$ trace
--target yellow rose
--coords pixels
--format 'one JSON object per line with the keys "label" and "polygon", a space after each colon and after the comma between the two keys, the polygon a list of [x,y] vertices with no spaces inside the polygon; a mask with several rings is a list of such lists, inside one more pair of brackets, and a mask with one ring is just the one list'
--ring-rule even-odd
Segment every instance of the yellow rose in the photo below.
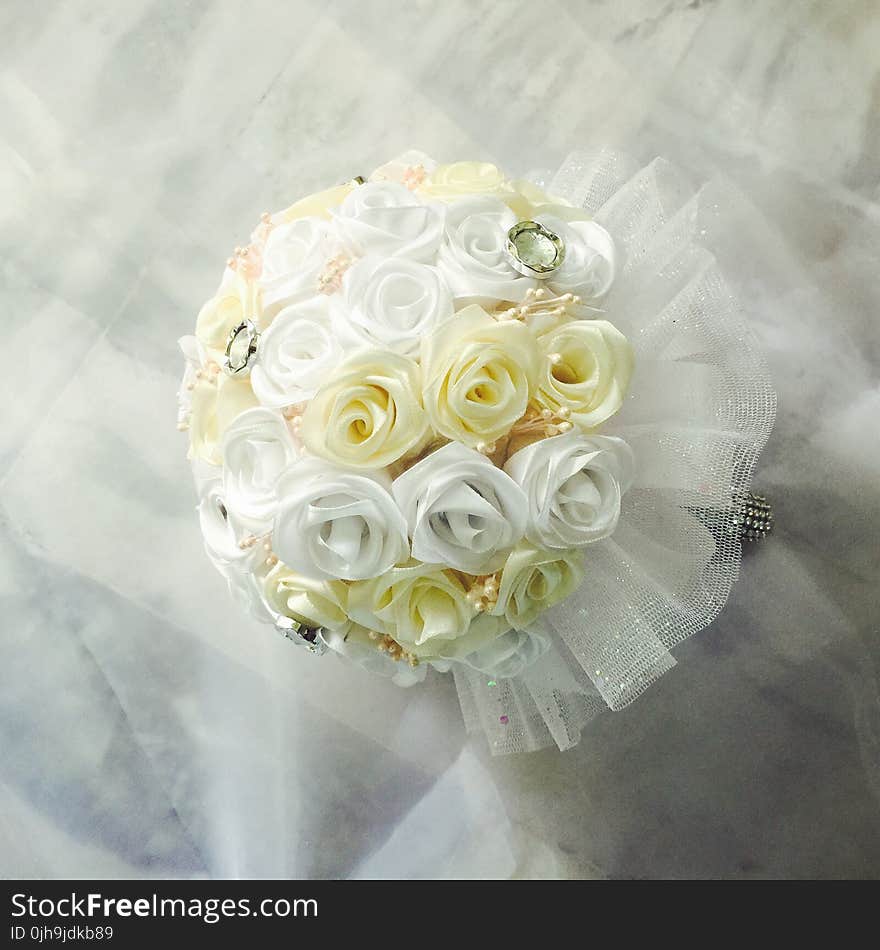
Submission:
{"label": "yellow rose", "polygon": [[542,212],[549,212],[564,220],[588,218],[585,210],[571,206],[566,200],[556,197],[550,196],[536,185],[526,180],[511,181],[511,194],[500,196],[517,215],[519,220],[532,220],[538,214]]}
{"label": "yellow rose", "polygon": [[501,576],[498,599],[492,610],[493,615],[503,615],[510,626],[516,629],[522,629],[529,626],[541,612],[564,599],[579,586],[584,577],[583,554],[577,550],[547,552],[523,542],[510,554]]}
{"label": "yellow rose", "polygon": [[575,320],[564,324],[538,338],[545,357],[538,384],[536,399],[541,406],[555,411],[563,407],[570,409],[572,421],[588,430],[605,421],[619,409],[626,394],[634,367],[633,351],[625,336],[610,323],[603,320]]}
{"label": "yellow rose", "polygon": [[215,296],[204,304],[197,317],[195,335],[204,346],[215,351],[225,351],[228,337],[232,329],[247,319],[259,324],[259,296],[255,289],[235,270],[227,268],[220,286]]}
{"label": "yellow rose", "polygon": [[496,637],[505,625],[501,618],[478,614],[468,596],[468,590],[455,572],[419,562],[393,568],[380,577],[352,583],[349,588],[348,612],[353,621],[390,636],[408,651],[422,658],[436,657],[453,658],[473,651]]}
{"label": "yellow rose", "polygon": [[496,321],[476,304],[464,309],[440,326],[423,344],[422,357],[425,408],[435,429],[444,436],[473,447],[481,443],[489,443],[506,434],[525,411],[537,380],[540,356],[534,337],[525,325],[514,320]]}
{"label": "yellow rose", "polygon": [[190,423],[190,457],[202,459],[214,465],[222,465],[221,443],[224,433],[233,420],[242,412],[257,405],[257,400],[247,379],[231,377],[221,372],[213,376],[206,374],[196,381],[192,393]]}
{"label": "yellow rose", "polygon": [[268,573],[263,580],[263,593],[268,606],[277,613],[290,618],[309,627],[322,627],[332,630],[343,630],[348,627],[347,602],[347,585],[340,581],[320,580],[306,578],[293,572],[285,565],[279,562]]}
{"label": "yellow rose", "polygon": [[466,196],[496,196],[502,198],[512,193],[512,189],[503,173],[494,164],[472,161],[464,161],[456,163],[438,166],[423,184],[416,190],[425,197],[446,201]]}
{"label": "yellow rose", "polygon": [[310,452],[342,466],[373,469],[384,468],[420,446],[428,436],[429,424],[421,402],[421,380],[418,364],[394,352],[374,349],[358,352],[343,362],[310,401],[302,419],[301,438]]}
{"label": "yellow rose", "polygon": [[318,217],[326,219],[330,217],[329,210],[340,205],[349,192],[355,187],[352,182],[332,187],[299,200],[278,215],[281,222],[287,223],[303,217]]}

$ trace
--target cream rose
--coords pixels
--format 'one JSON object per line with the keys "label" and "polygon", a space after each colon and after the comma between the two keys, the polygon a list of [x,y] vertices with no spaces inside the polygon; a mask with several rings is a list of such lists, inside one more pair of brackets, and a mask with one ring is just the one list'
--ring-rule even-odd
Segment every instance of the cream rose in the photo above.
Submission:
{"label": "cream rose", "polygon": [[387,347],[409,356],[418,356],[421,339],[443,321],[452,316],[453,308],[451,294],[435,268],[418,262],[396,257],[384,259],[372,257],[359,260],[345,274],[343,281],[343,310],[340,321],[340,335],[351,345]]}
{"label": "cream rose", "polygon": [[479,649],[461,657],[460,662],[486,675],[500,679],[513,678],[522,673],[550,649],[550,639],[545,633],[534,630],[518,630],[510,629]]}
{"label": "cream rose", "polygon": [[564,407],[570,410],[572,421],[588,430],[604,422],[620,408],[627,391],[634,366],[633,351],[625,336],[610,323],[603,320],[578,320],[566,323],[539,337],[539,343],[546,357],[538,383],[536,398],[539,404],[554,411]]}
{"label": "cream rose", "polygon": [[464,652],[470,652],[499,635],[502,622],[499,618],[477,613],[468,596],[467,588],[453,571],[429,564],[414,563],[394,568],[378,578],[354,582],[349,587],[348,612],[353,621],[392,637],[408,651],[420,657],[455,657]]}
{"label": "cream rose", "polygon": [[600,298],[608,292],[614,279],[616,266],[615,248],[612,238],[604,228],[592,221],[568,221],[548,208],[534,215],[534,219],[561,238],[565,247],[565,256],[563,262],[543,283],[557,294],[573,293],[587,300]]}
{"label": "cream rose", "polygon": [[310,195],[298,201],[280,213],[279,217],[284,223],[307,217],[319,217],[325,219],[329,218],[331,209],[338,207],[355,187],[353,183],[345,183]]}
{"label": "cream rose", "polygon": [[266,575],[262,581],[264,601],[275,614],[290,618],[307,627],[320,627],[343,632],[349,623],[346,607],[348,590],[343,582],[306,578],[292,571],[283,562],[279,562]]}
{"label": "cream rose", "polygon": [[351,580],[378,576],[397,563],[409,559],[409,548],[405,521],[390,493],[390,479],[344,471],[317,460],[303,460],[286,472],[278,482],[279,504],[273,530],[273,551],[292,569],[305,576]]}
{"label": "cream rose", "polygon": [[191,392],[190,413],[190,458],[198,458],[217,466],[222,464],[221,442],[224,433],[234,418],[247,409],[255,406],[257,402],[248,380],[229,376],[220,372],[215,374],[206,374],[196,381]]}
{"label": "cream rose", "polygon": [[273,228],[269,231],[262,257],[262,270],[259,281],[263,296],[263,305],[266,313],[271,315],[286,305],[310,298],[317,292],[319,277],[330,253],[329,228],[327,222],[315,217],[303,217]]}
{"label": "cream rose", "polygon": [[418,261],[432,261],[442,240],[443,233],[444,209],[440,204],[425,204],[403,185],[392,182],[372,182],[359,186],[348,195],[334,216],[335,233],[347,251],[356,256],[376,255],[385,256],[399,256]]}
{"label": "cream rose", "polygon": [[619,517],[621,497],[631,484],[634,466],[633,454],[626,442],[617,438],[585,435],[572,432],[533,443],[512,455],[505,465],[504,471],[523,489],[527,499],[528,519],[527,536],[536,546],[553,549],[567,549],[581,546],[608,536],[614,531]]}
{"label": "cream rose", "polygon": [[504,435],[525,411],[538,376],[539,354],[534,338],[526,326],[516,321],[496,321],[476,304],[461,311],[440,327],[425,341],[422,351],[425,408],[435,429],[444,436],[473,447],[481,443],[490,443]]}
{"label": "cream rose", "polygon": [[493,569],[496,561],[523,536],[526,520],[526,497],[517,484],[483,455],[456,442],[452,442],[423,459],[395,480],[392,490],[411,534],[413,556],[423,562],[443,564],[472,574],[478,574]]}
{"label": "cream rose", "polygon": [[585,213],[582,209],[571,206],[563,199],[549,195],[537,185],[527,180],[516,180],[511,182],[512,194],[501,197],[516,213],[518,220],[537,220],[537,215],[545,211],[550,212],[566,221],[585,218]]}
{"label": "cream rose", "polygon": [[426,181],[417,188],[419,193],[431,198],[448,201],[467,196],[493,196],[502,197],[510,194],[512,189],[505,176],[496,166],[490,163],[471,161],[463,161],[437,166]]}
{"label": "cream rose", "polygon": [[296,457],[296,451],[286,422],[280,413],[260,407],[247,410],[236,417],[225,432],[222,445],[223,467],[223,482],[226,499],[236,512],[258,532],[264,531],[271,525],[277,503],[276,481]]}
{"label": "cream rose", "polygon": [[579,550],[549,552],[523,542],[510,555],[502,572],[497,601],[491,612],[495,615],[503,615],[509,625],[516,629],[523,629],[532,624],[541,612],[564,599],[579,586],[584,577],[583,556]]}
{"label": "cream rose", "polygon": [[476,302],[521,301],[529,288],[538,285],[534,279],[523,276],[513,268],[506,250],[508,230],[517,222],[517,215],[500,199],[488,197],[477,197],[459,200],[451,204],[447,210],[445,238],[438,255],[438,268],[456,299]]}
{"label": "cream rose", "polygon": [[420,373],[417,363],[391,351],[370,350],[355,353],[346,360],[317,392],[305,411],[300,432],[302,440],[311,453],[345,467],[377,469],[390,465],[422,444],[429,432],[428,419],[422,406]]}
{"label": "cream rose", "polygon": [[225,351],[230,332],[241,323],[249,319],[257,323],[260,319],[258,296],[248,282],[234,269],[227,268],[224,272],[220,287],[215,295],[203,305],[197,317],[195,335],[204,346],[213,351]]}
{"label": "cream rose", "polygon": [[308,300],[290,305],[279,312],[268,329],[263,332],[260,339],[257,361],[250,375],[253,390],[262,405],[276,408],[297,404],[311,398],[344,357],[332,316],[333,301],[327,296],[315,296]]}

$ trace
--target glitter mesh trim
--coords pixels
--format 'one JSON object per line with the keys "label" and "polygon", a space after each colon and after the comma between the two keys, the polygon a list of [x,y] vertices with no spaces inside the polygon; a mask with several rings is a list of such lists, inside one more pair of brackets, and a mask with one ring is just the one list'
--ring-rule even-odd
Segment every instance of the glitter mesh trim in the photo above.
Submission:
{"label": "glitter mesh trim", "polygon": [[602,709],[621,710],[676,664],[669,649],[712,622],[723,607],[738,573],[741,551],[733,499],[749,487],[752,470],[772,428],[776,400],[764,361],[744,320],[742,309],[708,247],[722,246],[727,213],[723,185],[711,183],[694,192],[668,163],[659,159],[639,171],[627,157],[602,151],[570,156],[549,184],[548,191],[587,209],[614,237],[621,257],[615,286],[604,305],[608,318],[628,336],[636,352],[636,370],[627,402],[602,432],[626,438],[636,454],[637,472],[633,487],[625,497],[619,526],[613,537],[587,547],[587,578],[580,590],[542,617],[553,643],[550,652],[514,680],[497,680],[457,667],[455,681],[468,731],[486,733],[493,754],[528,751],[554,744],[563,750],[577,744],[585,724]]}

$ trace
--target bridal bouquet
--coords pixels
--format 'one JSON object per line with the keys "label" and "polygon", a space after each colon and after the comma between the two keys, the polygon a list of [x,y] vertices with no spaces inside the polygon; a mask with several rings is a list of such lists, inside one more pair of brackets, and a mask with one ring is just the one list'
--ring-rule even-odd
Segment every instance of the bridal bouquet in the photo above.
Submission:
{"label": "bridal bouquet", "polygon": [[772,392],[712,258],[696,244],[694,204],[664,205],[661,162],[632,175],[615,156],[572,157],[546,188],[477,161],[438,166],[421,153],[408,153],[370,175],[304,198],[281,212],[263,215],[248,243],[230,256],[219,289],[198,314],[194,335],[180,340],[186,363],[177,424],[188,433],[206,552],[242,606],[315,655],[331,651],[405,686],[420,682],[429,669],[454,673],[467,723],[486,732],[495,752],[575,744],[585,721],[600,706],[623,707],[673,663],[668,648],[715,617],[734,578],[740,549],[735,506],[773,419]]}

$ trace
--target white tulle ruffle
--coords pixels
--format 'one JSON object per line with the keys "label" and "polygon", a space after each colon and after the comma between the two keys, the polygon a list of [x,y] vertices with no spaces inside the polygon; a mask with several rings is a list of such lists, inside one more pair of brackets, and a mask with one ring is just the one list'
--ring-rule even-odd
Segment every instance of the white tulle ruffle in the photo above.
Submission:
{"label": "white tulle ruffle", "polygon": [[708,625],[721,611],[738,573],[741,546],[734,518],[735,498],[748,488],[753,467],[774,423],[775,397],[762,357],[744,323],[742,310],[709,249],[723,236],[725,213],[712,185],[690,191],[667,163],[659,159],[639,171],[615,153],[573,154],[546,184],[548,192],[589,210],[614,239],[619,255],[615,285],[601,304],[609,320],[629,338],[636,352],[636,371],[624,407],[601,429],[601,435],[623,437],[633,449],[637,466],[613,536],[586,548],[586,579],[578,591],[542,616],[542,632],[550,645],[526,670],[505,680],[456,663],[452,668],[468,730],[485,732],[493,753],[527,751],[554,744],[563,750],[578,743],[583,725],[601,709],[621,710],[675,663],[670,651],[680,641]]}

